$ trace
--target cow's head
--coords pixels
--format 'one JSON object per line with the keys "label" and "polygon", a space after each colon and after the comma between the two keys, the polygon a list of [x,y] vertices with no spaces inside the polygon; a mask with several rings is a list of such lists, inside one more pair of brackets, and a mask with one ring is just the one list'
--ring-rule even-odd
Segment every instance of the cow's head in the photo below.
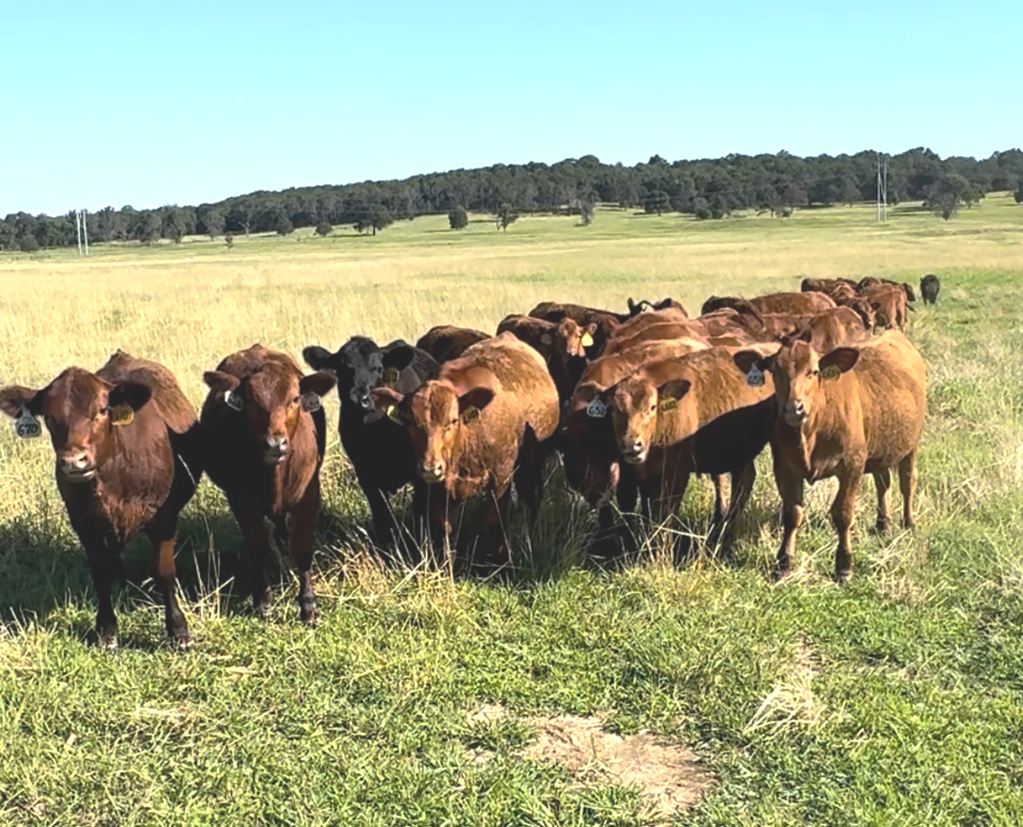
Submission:
{"label": "cow's head", "polygon": [[306,363],[315,370],[331,370],[337,377],[338,392],[343,405],[354,404],[367,413],[373,413],[375,409],[370,394],[373,389],[383,386],[397,387],[400,372],[414,360],[415,350],[403,341],[396,341],[382,348],[369,337],[355,336],[333,355],[321,347],[313,345],[305,348],[302,353]]}
{"label": "cow's head", "polygon": [[679,409],[680,403],[690,390],[691,382],[687,379],[677,376],[657,385],[647,374],[637,374],[622,381],[615,387],[611,400],[611,411],[617,445],[624,461],[633,464],[641,464],[647,460],[651,446],[654,442],[660,416],[687,417],[696,415],[695,410]]}
{"label": "cow's head", "polygon": [[870,302],[863,298],[857,297],[846,303],[847,306],[858,314],[862,321],[865,330],[869,332],[874,330],[876,323],[876,313],[875,309]]}
{"label": "cow's head", "polygon": [[10,386],[0,389],[0,410],[15,419],[19,437],[39,436],[38,417],[45,422],[57,459],[56,471],[61,477],[70,483],[84,483],[94,479],[99,468],[114,454],[116,429],[131,426],[136,412],[149,401],[152,392],[147,386],[134,382],[124,382],[112,385],[94,374],[78,368],[68,368],[41,391],[19,386]]}
{"label": "cow's head", "polygon": [[836,348],[821,357],[804,338],[788,342],[775,354],[766,357],[754,350],[744,350],[735,354],[734,363],[751,384],[762,384],[768,372],[772,375],[780,415],[788,426],[800,428],[820,403],[821,383],[836,380],[844,373],[853,368],[859,357],[859,350],[847,347]]}
{"label": "cow's head", "polygon": [[232,374],[221,371],[209,371],[204,374],[204,381],[230,411],[230,415],[238,418],[238,425],[248,436],[256,448],[264,465],[273,466],[283,463],[288,456],[302,416],[320,410],[322,397],[337,383],[334,374],[322,370],[303,377],[294,368],[279,362],[267,361],[258,371],[240,379]]}
{"label": "cow's head", "polygon": [[461,391],[447,381],[430,380],[412,394],[404,394],[393,388],[383,387],[373,390],[371,394],[375,406],[394,420],[402,422],[408,427],[419,474],[424,481],[431,484],[443,482],[456,467],[464,429],[480,427],[481,416],[496,394],[485,380]]}
{"label": "cow's head", "polygon": [[574,320],[566,317],[557,324],[554,337],[554,344],[555,352],[561,359],[568,359],[576,357],[586,358],[586,348],[594,346],[594,335],[597,331],[598,326],[595,322],[587,325],[581,325]]}
{"label": "cow's head", "polygon": [[614,389],[606,389],[591,383],[584,383],[577,388],[569,405],[556,442],[562,454],[566,480],[569,486],[580,493],[589,504],[595,506],[606,502],[618,482],[618,458],[611,412],[611,399]]}

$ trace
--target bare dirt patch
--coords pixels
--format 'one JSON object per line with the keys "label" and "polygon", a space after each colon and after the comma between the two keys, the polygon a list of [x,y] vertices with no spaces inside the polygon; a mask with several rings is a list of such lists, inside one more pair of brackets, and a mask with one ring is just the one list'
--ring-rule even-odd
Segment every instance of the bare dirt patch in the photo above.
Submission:
{"label": "bare dirt patch", "polygon": [[[553,761],[570,771],[581,784],[614,783],[638,788],[646,799],[655,821],[667,820],[674,812],[692,808],[715,782],[714,776],[690,749],[666,741],[646,732],[624,736],[605,731],[600,717],[563,715],[554,717],[539,716],[523,719],[537,730],[537,740],[523,751],[524,756],[534,761]],[[491,722],[509,716],[502,706],[492,704],[480,707],[469,717],[472,722]]]}

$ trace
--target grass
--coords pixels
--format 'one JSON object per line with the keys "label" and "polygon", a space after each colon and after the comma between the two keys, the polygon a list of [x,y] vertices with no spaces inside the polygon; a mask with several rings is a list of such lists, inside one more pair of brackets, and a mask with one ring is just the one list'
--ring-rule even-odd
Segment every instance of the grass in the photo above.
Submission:
{"label": "grass", "polygon": [[[0,428],[0,818],[3,824],[640,824],[649,816],[637,791],[607,783],[577,784],[559,767],[524,757],[532,714],[602,714],[621,734],[648,730],[696,749],[719,783],[681,822],[698,824],[1023,823],[1023,558],[1018,537],[1023,511],[1023,393],[1016,359],[1023,348],[1023,210],[1006,197],[992,197],[947,224],[912,207],[899,207],[882,228],[867,207],[805,211],[786,221],[754,217],[707,223],[602,210],[590,229],[563,217],[526,217],[502,234],[482,221],[453,234],[442,216],[400,223],[375,238],[243,237],[232,250],[203,240],[150,248],[99,246],[87,262],[70,251],[0,258],[0,382],[44,383],[70,362],[96,368],[116,346],[171,366],[194,402],[202,399],[201,373],[227,353],[258,340],[296,353],[311,341],[334,347],[355,332],[412,339],[440,321],[493,328],[502,316],[551,297],[623,308],[626,298],[676,296],[695,309],[706,295],[792,288],[800,275],[883,275],[913,280],[932,270],[943,278],[941,305],[914,313],[911,334],[929,364],[929,417],[922,453],[918,530],[873,536],[873,487],[864,484],[855,539],[854,582],[842,589],[829,582],[834,540],[826,515],[833,485],[814,486],[791,581],[774,587],[766,575],[777,541],[777,501],[766,458],[733,560],[703,556],[676,568],[653,552],[620,571],[604,571],[582,555],[590,516],[554,483],[536,542],[516,548],[522,569],[504,583],[378,565],[362,540],[367,514],[334,435],[329,445],[315,579],[325,616],[315,633],[299,626],[288,571],[268,625],[249,616],[240,538],[220,495],[206,482],[185,515],[178,565],[196,647],[185,655],[166,649],[145,543],[131,549],[118,607],[124,650],[110,656],[89,645],[94,609],[87,569],[54,487],[50,449]],[[710,486],[696,484],[683,509],[695,533],[706,531]],[[513,717],[483,730],[470,713],[484,703],[501,703]],[[496,754],[486,763],[471,760],[480,743]]]}

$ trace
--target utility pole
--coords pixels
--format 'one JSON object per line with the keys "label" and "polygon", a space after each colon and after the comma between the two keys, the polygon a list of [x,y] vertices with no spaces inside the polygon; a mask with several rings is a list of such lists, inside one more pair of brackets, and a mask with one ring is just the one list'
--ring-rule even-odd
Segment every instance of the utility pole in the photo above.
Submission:
{"label": "utility pole", "polygon": [[82,209],[82,232],[84,243],[84,253],[87,258],[89,255],[89,248],[87,224],[87,210]]}
{"label": "utility pole", "polygon": [[876,191],[876,220],[880,223],[886,222],[887,188],[888,161],[886,157],[882,160],[882,154],[877,152],[876,171],[877,180]]}
{"label": "utility pole", "polygon": [[76,216],[76,229],[78,250],[80,258],[83,254],[81,223],[80,219],[81,215],[81,210],[76,208],[75,212]]}

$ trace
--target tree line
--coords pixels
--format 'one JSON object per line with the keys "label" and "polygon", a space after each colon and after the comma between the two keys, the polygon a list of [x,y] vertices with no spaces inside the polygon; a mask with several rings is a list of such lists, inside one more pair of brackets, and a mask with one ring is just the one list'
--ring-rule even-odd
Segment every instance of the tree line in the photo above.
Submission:
{"label": "tree line", "polygon": [[[493,214],[496,226],[503,230],[522,213],[557,212],[579,215],[582,225],[592,222],[595,203],[608,203],[652,213],[679,212],[705,219],[722,218],[740,210],[768,211],[785,217],[800,208],[875,200],[877,181],[877,155],[869,150],[852,155],[801,157],[783,152],[753,156],[732,154],[716,159],[668,161],[657,155],[637,165],[605,164],[593,155],[547,164],[498,165],[413,176],[407,179],[295,188],[277,192],[259,191],[197,206],[168,205],[154,209],[106,207],[87,216],[90,242],[180,240],[187,235],[204,234],[213,239],[225,235],[273,232],[286,235],[301,227],[311,227],[324,236],[336,225],[350,225],[360,232],[375,233],[396,221],[428,214],[448,214],[453,230],[467,225],[467,211]],[[1023,152],[1016,148],[981,159],[956,155],[943,159],[927,148],[916,148],[888,158],[887,203],[917,201],[948,220],[960,207],[975,204],[989,191],[1016,191],[1016,200],[1023,203]],[[31,250],[77,244],[74,211],[58,216],[12,213],[0,221],[0,250]]]}

